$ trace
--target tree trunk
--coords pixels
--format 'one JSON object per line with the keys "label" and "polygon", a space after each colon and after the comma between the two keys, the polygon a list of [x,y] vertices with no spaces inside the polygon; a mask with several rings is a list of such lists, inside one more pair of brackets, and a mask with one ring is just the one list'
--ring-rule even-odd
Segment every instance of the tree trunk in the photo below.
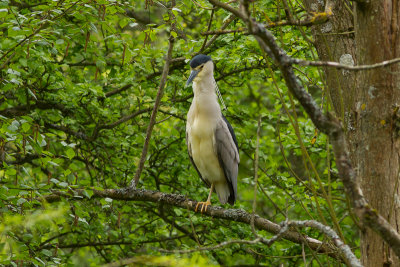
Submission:
{"label": "tree trunk", "polygon": [[[354,72],[325,68],[326,82],[332,104],[337,116],[341,118],[345,129],[352,160],[366,198],[370,205],[389,221],[398,231],[398,223],[400,222],[398,178],[399,172],[399,141],[396,131],[395,115],[400,98],[400,87],[398,69],[398,65],[392,65],[388,67],[374,69],[367,71]],[[327,23],[313,27],[313,33],[318,54],[321,60],[327,60],[350,64],[360,65],[377,63],[398,57],[400,48],[399,37],[399,14],[400,6],[398,1],[372,1],[368,4],[355,4],[352,9],[349,1],[334,1],[333,16]],[[382,266],[400,266],[399,260],[378,235],[368,229],[361,232],[361,259],[364,265],[373,267]],[[321,11],[325,8],[317,5],[320,1],[312,0],[304,0],[305,4],[310,11]]]}

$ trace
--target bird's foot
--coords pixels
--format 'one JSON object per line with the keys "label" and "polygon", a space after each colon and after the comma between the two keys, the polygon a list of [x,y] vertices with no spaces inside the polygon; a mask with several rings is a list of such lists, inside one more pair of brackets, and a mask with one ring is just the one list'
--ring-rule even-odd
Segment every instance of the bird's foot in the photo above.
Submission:
{"label": "bird's foot", "polygon": [[195,212],[197,212],[198,208],[200,205],[202,206],[200,211],[202,214],[204,210],[205,213],[207,209],[207,207],[211,205],[211,202],[209,201],[205,201],[207,202],[198,202],[195,209]]}

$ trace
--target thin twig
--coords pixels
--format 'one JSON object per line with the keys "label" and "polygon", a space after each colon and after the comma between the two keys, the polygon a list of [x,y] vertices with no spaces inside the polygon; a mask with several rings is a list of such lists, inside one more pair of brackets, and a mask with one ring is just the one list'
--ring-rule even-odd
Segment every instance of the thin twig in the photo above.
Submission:
{"label": "thin twig", "polygon": [[204,36],[213,35],[219,35],[233,33],[237,33],[246,31],[246,29],[244,28],[237,28],[239,29],[225,30],[216,30],[210,31],[209,28],[206,32],[202,32],[201,35],[206,35]]}
{"label": "thin twig", "polygon": [[344,243],[339,237],[337,233],[331,228],[317,221],[313,220],[307,220],[305,221],[289,221],[288,224],[289,226],[306,227],[311,227],[317,229],[322,232],[330,238],[332,239],[332,240],[338,248],[342,253],[344,257],[348,260],[348,264],[353,267],[362,267],[361,263],[351,250],[349,246]]}
{"label": "thin twig", "polygon": [[199,3],[198,4],[196,0],[192,0],[193,3],[197,6],[203,9],[208,10],[213,10],[217,8],[210,8],[201,6]]}
{"label": "thin twig", "polygon": [[[212,9],[212,10],[209,21],[207,29],[207,31],[211,31],[210,30],[212,23],[214,13],[214,9]],[[204,48],[206,44],[208,39],[208,35],[207,35],[204,40],[201,48],[200,49],[201,52]]]}
{"label": "thin twig", "polygon": [[[213,44],[216,39],[217,39],[219,35],[214,35],[207,43],[199,52],[200,53],[206,49],[210,46],[211,46],[212,42]],[[229,16],[228,18],[222,26],[220,30],[225,30],[232,21],[234,20],[235,16],[233,15]]]}
{"label": "thin twig", "polygon": [[[29,40],[37,34],[43,29],[49,25],[49,23],[48,22],[44,22],[31,34],[28,36],[27,36],[19,42],[5,52],[0,58],[0,60],[1,60],[8,55],[8,54],[19,46],[22,46],[25,42]],[[78,3],[82,0],[78,0],[60,14],[56,16],[53,20],[54,21],[65,15],[67,11],[68,11]]]}
{"label": "thin twig", "polygon": [[261,120],[261,115],[259,115],[258,122],[257,133],[256,142],[256,146],[254,164],[254,195],[253,199],[252,212],[251,223],[250,223],[253,234],[257,237],[258,237],[258,235],[255,229],[254,224],[254,220],[256,209],[257,201],[257,195],[258,177],[258,173],[259,153],[260,136]]}
{"label": "thin twig", "polygon": [[163,72],[160,83],[154,106],[146,133],[146,137],[141,156],[134,178],[131,182],[130,187],[137,187],[140,177],[142,171],[145,163],[152,131],[156,121],[156,117],[163,93],[169,71],[170,62],[172,57],[172,52],[174,41],[172,34],[169,39],[169,44],[166,61],[164,67]]}
{"label": "thin twig", "polygon": [[220,249],[226,246],[233,244],[256,244],[261,242],[261,238],[257,238],[253,240],[235,240],[225,241],[217,245],[213,246],[204,247],[200,247],[195,249],[183,250],[172,250],[158,249],[158,251],[166,253],[175,253],[184,254],[196,252],[201,251],[208,251]]}
{"label": "thin twig", "polygon": [[325,61],[310,61],[292,58],[290,58],[291,63],[303,66],[321,66],[332,67],[336,68],[341,69],[356,71],[367,70],[384,67],[394,64],[398,63],[400,62],[400,58],[396,58],[389,60],[383,61],[378,63],[366,65],[362,65],[354,66],[341,64],[337,62]]}

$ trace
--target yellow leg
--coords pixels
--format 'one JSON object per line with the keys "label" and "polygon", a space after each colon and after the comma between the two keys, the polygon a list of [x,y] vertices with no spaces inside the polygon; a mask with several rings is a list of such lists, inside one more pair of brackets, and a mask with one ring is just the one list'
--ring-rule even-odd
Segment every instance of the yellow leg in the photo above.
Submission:
{"label": "yellow leg", "polygon": [[202,205],[202,207],[200,211],[201,213],[206,212],[208,206],[211,205],[211,195],[213,191],[214,187],[214,185],[212,182],[209,195],[206,202],[198,202],[195,209],[195,212],[197,212],[199,206]]}

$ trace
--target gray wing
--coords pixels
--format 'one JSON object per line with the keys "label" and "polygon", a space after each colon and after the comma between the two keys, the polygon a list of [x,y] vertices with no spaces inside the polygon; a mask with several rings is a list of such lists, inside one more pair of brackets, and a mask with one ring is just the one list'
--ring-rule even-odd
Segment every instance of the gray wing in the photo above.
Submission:
{"label": "gray wing", "polygon": [[228,184],[230,189],[230,195],[228,199],[229,204],[233,205],[237,197],[237,187],[238,165],[240,161],[239,157],[237,141],[232,127],[222,114],[222,119],[218,123],[215,133],[215,147],[216,151],[220,165],[223,170]]}
{"label": "gray wing", "polygon": [[187,145],[189,158],[191,162],[198,174],[201,179],[207,186],[208,187],[210,187],[211,186],[209,182],[208,182],[204,179],[203,178],[194,161],[192,157],[191,145],[188,137],[188,133],[186,131],[186,143]]}

